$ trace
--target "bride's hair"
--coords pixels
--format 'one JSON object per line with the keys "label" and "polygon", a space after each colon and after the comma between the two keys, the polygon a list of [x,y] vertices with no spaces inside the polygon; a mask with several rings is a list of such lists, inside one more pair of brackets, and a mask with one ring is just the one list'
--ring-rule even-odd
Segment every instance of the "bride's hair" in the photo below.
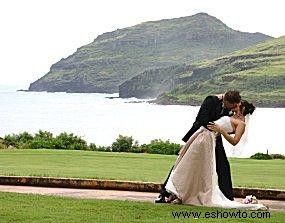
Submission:
{"label": "bride's hair", "polygon": [[241,102],[241,111],[243,111],[243,115],[246,116],[248,114],[253,114],[254,110],[255,110],[255,106],[251,103],[247,102],[249,101],[243,100]]}
{"label": "bride's hair", "polygon": [[248,137],[250,121],[250,115],[253,114],[254,110],[255,110],[255,106],[251,103],[245,100],[241,100],[241,102],[240,109],[245,117],[245,121],[246,125],[245,130],[237,146],[235,146],[235,148],[231,150],[232,152],[231,156],[232,155],[234,157],[247,157],[247,151],[249,151],[248,144]]}

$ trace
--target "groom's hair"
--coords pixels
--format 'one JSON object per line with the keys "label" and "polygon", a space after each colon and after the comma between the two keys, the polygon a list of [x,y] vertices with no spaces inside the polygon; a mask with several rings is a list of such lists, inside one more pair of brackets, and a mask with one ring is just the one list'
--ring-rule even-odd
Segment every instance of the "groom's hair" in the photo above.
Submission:
{"label": "groom's hair", "polygon": [[227,91],[224,96],[224,100],[232,104],[236,103],[240,103],[241,102],[241,98],[240,93],[239,91],[231,90],[232,91]]}

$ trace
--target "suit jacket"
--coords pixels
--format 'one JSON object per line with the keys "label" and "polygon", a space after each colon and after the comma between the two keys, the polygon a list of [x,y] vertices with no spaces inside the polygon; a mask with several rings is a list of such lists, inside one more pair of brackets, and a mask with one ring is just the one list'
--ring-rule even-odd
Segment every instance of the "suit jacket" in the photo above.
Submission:
{"label": "suit jacket", "polygon": [[222,116],[229,115],[229,109],[223,108],[222,100],[220,99],[216,96],[207,96],[204,100],[197,115],[195,122],[194,122],[192,127],[186,134],[182,139],[186,143],[190,137],[202,126],[207,127],[207,124],[214,121],[218,119]]}

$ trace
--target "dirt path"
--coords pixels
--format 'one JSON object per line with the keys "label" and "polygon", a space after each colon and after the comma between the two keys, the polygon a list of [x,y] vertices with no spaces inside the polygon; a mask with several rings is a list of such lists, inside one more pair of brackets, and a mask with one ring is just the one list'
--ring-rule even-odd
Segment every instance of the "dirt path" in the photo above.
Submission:
{"label": "dirt path", "polygon": [[[83,189],[59,188],[38,187],[26,186],[18,186],[0,185],[0,192],[11,192],[32,194],[36,194],[58,196],[79,198],[98,199],[124,200],[135,201],[139,201],[154,202],[154,200],[158,194],[157,193],[141,192],[129,191],[107,190]],[[279,211],[285,212],[285,201],[271,200],[259,200],[259,202],[269,207],[270,210]],[[237,201],[242,201],[238,197]]]}

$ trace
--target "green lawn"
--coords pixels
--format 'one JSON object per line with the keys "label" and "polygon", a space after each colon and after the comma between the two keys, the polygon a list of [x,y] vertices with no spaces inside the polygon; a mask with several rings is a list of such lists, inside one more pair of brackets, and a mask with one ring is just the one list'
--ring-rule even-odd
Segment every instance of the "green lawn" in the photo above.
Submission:
{"label": "green lawn", "polygon": [[[166,223],[171,222],[205,222],[209,223],[232,222],[238,223],[242,222],[273,223],[283,223],[285,218],[285,213],[279,212],[246,212],[230,209],[203,208],[184,205],[157,204],[142,202],[116,201],[106,200],[84,199],[65,198],[49,196],[31,195],[12,193],[0,193],[0,223],[14,222],[21,223],[32,223],[36,222],[47,223],[64,223],[95,222],[103,223],[104,222],[120,222],[124,223],[133,222],[161,222]],[[172,216],[175,212],[192,213],[189,218],[180,216],[180,218]],[[197,217],[193,218],[193,213]]]}
{"label": "green lawn", "polygon": [[[0,175],[33,176],[70,177],[80,178],[107,179],[156,182],[163,182],[175,160],[177,156],[171,155],[143,154],[125,153],[115,153],[101,152],[83,151],[49,150],[0,150]],[[258,187],[265,188],[272,188],[285,189],[285,160],[262,160],[242,159],[232,158],[230,161],[234,186]]]}

